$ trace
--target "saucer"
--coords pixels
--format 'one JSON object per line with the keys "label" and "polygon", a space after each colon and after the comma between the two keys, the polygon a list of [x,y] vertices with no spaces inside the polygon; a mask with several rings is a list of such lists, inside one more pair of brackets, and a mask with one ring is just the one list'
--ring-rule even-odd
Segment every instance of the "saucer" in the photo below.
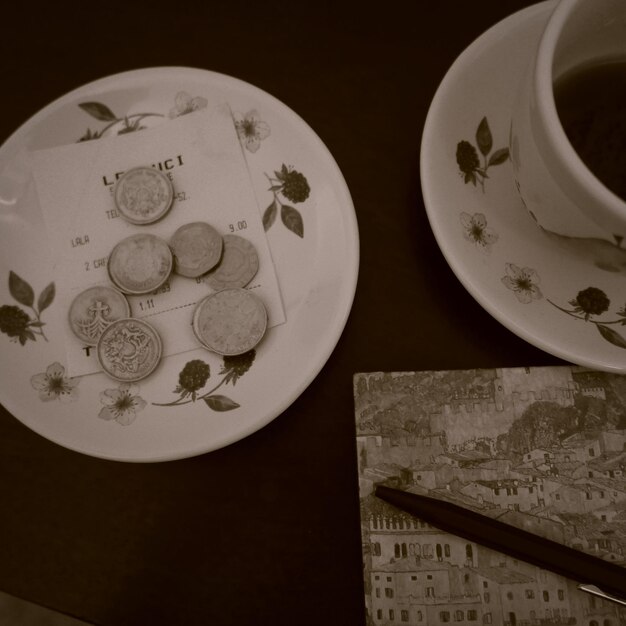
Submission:
{"label": "saucer", "polygon": [[[353,302],[359,263],[359,242],[355,212],[344,178],[329,151],[310,127],[293,111],[263,90],[231,77],[199,69],[166,67],[132,71],[104,78],[62,96],[27,121],[0,147],[0,403],[18,419],[39,434],[67,448],[98,457],[123,461],[161,461],[193,456],[233,443],[263,427],[285,410],[305,390],[329,358],[343,330]],[[166,357],[152,374],[134,384],[120,383],[100,373],[78,377],[69,377],[63,343],[68,314],[57,298],[57,286],[64,277],[53,274],[43,218],[38,204],[28,157],[31,150],[137,132],[225,100],[229,104],[266,233],[280,287],[287,322],[269,330],[260,345],[242,355],[221,357],[202,348]],[[231,232],[245,228],[245,223],[233,222]]]}
{"label": "saucer", "polygon": [[510,157],[510,110],[517,91],[517,81],[527,65],[555,3],[551,0],[527,8],[501,21],[486,32],[465,50],[448,71],[433,100],[426,120],[421,149],[421,182],[426,211],[437,242],[451,268],[470,294],[495,318],[518,336],[549,353],[576,364],[615,373],[626,373],[626,303],[625,276],[612,261],[611,254],[626,254],[609,243],[585,240],[576,240],[541,230],[526,210],[517,192]]}

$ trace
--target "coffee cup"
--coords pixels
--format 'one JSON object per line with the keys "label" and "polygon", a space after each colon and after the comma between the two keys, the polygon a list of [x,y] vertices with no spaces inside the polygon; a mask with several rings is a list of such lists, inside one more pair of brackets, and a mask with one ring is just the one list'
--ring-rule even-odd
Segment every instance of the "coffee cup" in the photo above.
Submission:
{"label": "coffee cup", "polygon": [[[608,101],[598,101],[597,94],[605,90],[609,101],[620,80],[614,76],[621,76],[622,96],[626,95],[626,0],[560,0],[549,18],[533,57],[521,82],[512,114],[509,146],[517,189],[526,208],[543,231],[557,240],[575,244],[580,241],[589,250],[589,242],[601,242],[602,259],[595,258],[595,264],[611,271],[626,271],[626,250],[622,245],[626,232],[626,111],[622,111],[623,121],[610,107]],[[619,128],[621,124],[623,143],[620,148]],[[621,160],[623,171],[615,159]]]}

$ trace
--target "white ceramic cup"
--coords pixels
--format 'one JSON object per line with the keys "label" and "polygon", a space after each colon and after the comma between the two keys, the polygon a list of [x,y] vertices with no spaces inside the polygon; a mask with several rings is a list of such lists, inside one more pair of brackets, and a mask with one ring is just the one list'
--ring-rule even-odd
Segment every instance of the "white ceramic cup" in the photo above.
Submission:
{"label": "white ceramic cup", "polygon": [[626,234],[626,202],[612,192],[587,168],[570,143],[560,122],[556,107],[553,86],[558,79],[575,68],[610,60],[626,60],[626,0],[560,0],[550,17],[525,76],[521,77],[520,90],[512,113],[510,151],[517,187],[525,206],[542,229],[561,238],[603,239],[626,253],[621,247]]}

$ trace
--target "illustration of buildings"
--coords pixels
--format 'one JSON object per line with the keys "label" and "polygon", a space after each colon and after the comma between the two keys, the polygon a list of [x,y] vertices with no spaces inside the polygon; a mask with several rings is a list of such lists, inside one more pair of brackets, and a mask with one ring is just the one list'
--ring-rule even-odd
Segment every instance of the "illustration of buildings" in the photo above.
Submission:
{"label": "illustration of buildings", "polygon": [[354,378],[365,573],[366,603],[370,623],[377,625],[466,623],[535,626],[551,624],[579,624],[587,626],[626,626],[626,610],[577,590],[574,582],[436,529],[393,508],[372,496],[375,484],[384,483],[440,498],[611,561],[626,566],[626,379],[573,367],[557,367],[390,374],[359,374]]}

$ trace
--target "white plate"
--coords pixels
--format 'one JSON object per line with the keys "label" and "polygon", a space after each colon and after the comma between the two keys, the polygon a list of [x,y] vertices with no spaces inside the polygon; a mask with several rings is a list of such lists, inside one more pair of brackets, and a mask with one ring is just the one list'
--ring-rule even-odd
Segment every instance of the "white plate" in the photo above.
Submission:
{"label": "white plate", "polygon": [[[348,318],[356,286],[359,256],[358,233],[353,205],[343,177],[328,150],[302,119],[272,96],[237,79],[202,70],[185,68],[155,68],[122,73],[85,85],[50,104],[20,127],[0,149],[0,369],[0,401],[11,413],[36,432],[64,446],[93,456],[126,461],[155,461],[182,458],[210,451],[238,440],[261,428],[287,408],[312,381],[332,352]],[[28,150],[72,143],[83,137],[159,124],[211,101],[227,100],[247,134],[240,137],[261,211],[264,215],[274,198],[267,176],[283,169],[303,175],[311,191],[305,200],[303,178],[294,174],[291,182],[297,183],[289,201],[278,189],[279,200],[292,208],[289,218],[282,222],[280,210],[267,232],[285,307],[288,322],[269,331],[253,358],[224,360],[202,349],[166,358],[153,375],[128,390],[100,373],[70,380],[65,373],[63,338],[66,312],[55,301],[51,285],[62,278],[51,274],[45,230],[27,163]]]}
{"label": "white plate", "polygon": [[[451,67],[437,91],[426,120],[421,149],[421,177],[424,200],[430,222],[439,245],[450,266],[464,286],[485,309],[510,330],[543,350],[574,363],[615,373],[626,373],[626,278],[623,272],[604,269],[626,259],[626,251],[608,243],[597,250],[587,241],[546,234],[535,225],[518,196],[509,155],[515,151],[515,142],[510,140],[510,109],[517,90],[517,83],[556,3],[550,1],[529,7],[498,23],[467,48]],[[472,163],[474,155],[482,168],[491,161],[486,179],[479,175]],[[457,161],[459,146],[463,156]]]}

